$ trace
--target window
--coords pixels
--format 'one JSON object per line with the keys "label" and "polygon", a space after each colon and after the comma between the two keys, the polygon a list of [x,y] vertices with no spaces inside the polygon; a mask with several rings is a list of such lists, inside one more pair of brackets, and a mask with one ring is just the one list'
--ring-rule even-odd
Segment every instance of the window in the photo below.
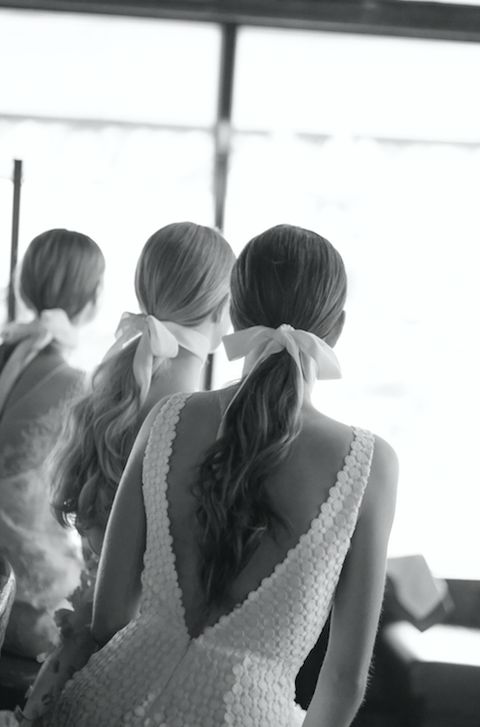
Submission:
{"label": "window", "polygon": [[[370,428],[391,442],[400,454],[401,472],[397,512],[390,553],[423,552],[434,571],[443,576],[480,578],[478,522],[480,499],[471,462],[476,450],[480,359],[478,336],[479,285],[478,182],[480,175],[480,103],[475,92],[480,60],[479,44],[248,28],[239,29],[235,67],[232,148],[228,179],[225,234],[237,253],[255,233],[283,221],[312,228],[332,240],[345,259],[350,282],[346,329],[337,347],[345,378],[316,385],[315,403],[329,415]],[[134,307],[133,272],[139,251],[149,235],[165,223],[188,218],[204,224],[213,224],[213,137],[219,69],[220,29],[214,25],[93,16],[0,11],[0,62],[17,71],[0,79],[0,182],[2,287],[7,281],[12,159],[24,159],[20,251],[36,233],[53,226],[76,228],[94,237],[107,254],[107,280],[103,310],[89,332],[80,363],[90,368],[105,351],[121,311]],[[219,353],[214,368],[214,383],[220,385],[240,375],[240,365],[229,365]]]}
{"label": "window", "polygon": [[[34,235],[55,226],[81,230],[95,239],[106,255],[107,267],[104,301],[97,321],[82,331],[84,343],[78,350],[78,364],[91,368],[106,351],[122,310],[137,309],[133,286],[135,264],[143,244],[156,229],[169,222],[190,219],[205,224],[213,223],[213,126],[215,119],[220,31],[217,27],[172,22],[2,11],[0,27],[0,63],[18,68],[15,74],[3,74],[0,83],[0,169],[12,167],[12,158],[24,159],[20,237],[20,256]],[[2,245],[2,257],[7,252],[10,235]]]}
{"label": "window", "polygon": [[3,73],[1,80],[2,114],[80,119],[98,119],[139,123],[209,127],[215,120],[217,84],[217,71],[220,33],[218,27],[210,25],[109,16],[1,10],[0,15],[0,51],[4,68],[16,69],[14,73]]}
{"label": "window", "polygon": [[[443,575],[480,578],[478,523],[480,495],[472,476],[471,458],[476,449],[480,359],[477,331],[480,257],[476,198],[480,173],[480,105],[472,89],[472,68],[480,68],[480,47],[469,44],[289,31],[243,29],[239,36],[233,120],[234,132],[225,232],[239,250],[253,234],[282,221],[312,228],[332,240],[346,261],[350,282],[346,329],[337,347],[345,378],[316,385],[315,404],[329,415],[370,428],[393,443],[402,464],[397,510],[390,553],[423,552],[434,570]],[[217,381],[224,370],[218,365]]]}

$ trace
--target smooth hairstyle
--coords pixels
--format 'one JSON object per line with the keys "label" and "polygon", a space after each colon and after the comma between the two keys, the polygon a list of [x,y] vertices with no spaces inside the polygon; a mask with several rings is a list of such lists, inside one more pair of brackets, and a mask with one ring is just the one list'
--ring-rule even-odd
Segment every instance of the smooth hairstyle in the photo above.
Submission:
{"label": "smooth hairstyle", "polygon": [[[201,582],[207,607],[222,605],[229,596],[229,588],[260,544],[265,533],[285,524],[270,501],[265,485],[267,479],[287,456],[300,428],[300,371],[286,350],[270,356],[254,368],[227,410],[222,435],[209,449],[200,467],[193,491],[197,501],[196,515],[200,526]],[[236,331],[258,325],[276,328],[284,323],[311,332],[323,339],[335,338],[342,321],[347,288],[346,274],[342,258],[328,240],[311,231],[288,225],[278,225],[253,238],[242,251],[232,271],[231,284],[231,318]]]}
{"label": "smooth hairstyle", "polygon": [[[121,476],[142,420],[140,388],[133,375],[133,361],[139,338],[100,364],[93,374],[91,392],[79,400],[72,409],[61,445],[55,456],[52,505],[59,523],[68,524],[72,518],[81,534],[93,526],[105,528]],[[230,247],[218,230],[188,222],[170,224],[154,233],[145,244],[136,268],[135,288],[141,312],[186,326],[194,327],[210,316],[228,299],[230,273],[235,258]]]}
{"label": "smooth hairstyle", "polygon": [[[89,303],[96,303],[105,268],[104,256],[97,244],[89,237],[81,233],[64,229],[53,229],[44,232],[34,238],[27,248],[16,277],[17,292],[27,307],[37,315],[48,309],[63,309],[70,320],[74,320],[85,308]],[[16,344],[3,343],[0,347],[0,370],[1,372],[15,349]]]}
{"label": "smooth hairstyle", "polygon": [[18,280],[18,292],[28,308],[39,314],[44,310],[57,308],[63,309],[71,320],[81,313],[87,304],[96,302],[98,291],[105,269],[104,257],[98,245],[89,237],[81,233],[64,229],[51,229],[35,237],[28,247],[23,259]]}

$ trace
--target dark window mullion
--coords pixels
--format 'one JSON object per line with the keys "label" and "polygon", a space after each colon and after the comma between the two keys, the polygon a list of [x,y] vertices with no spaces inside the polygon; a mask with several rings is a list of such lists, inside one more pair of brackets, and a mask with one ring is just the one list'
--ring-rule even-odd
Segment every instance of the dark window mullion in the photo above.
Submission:
{"label": "dark window mullion", "polygon": [[[222,34],[219,77],[217,115],[215,130],[215,145],[213,178],[214,200],[214,224],[223,233],[224,223],[230,149],[230,138],[236,44],[237,26],[233,24],[224,24],[222,28]],[[210,353],[205,369],[204,387],[211,390],[213,379],[214,355]]]}
{"label": "dark window mullion", "polygon": [[16,312],[15,287],[15,274],[18,258],[19,224],[20,216],[20,201],[22,178],[22,160],[14,160],[13,179],[12,177],[13,187],[12,222],[11,237],[10,262],[10,274],[8,296],[8,320],[12,322],[15,318]]}

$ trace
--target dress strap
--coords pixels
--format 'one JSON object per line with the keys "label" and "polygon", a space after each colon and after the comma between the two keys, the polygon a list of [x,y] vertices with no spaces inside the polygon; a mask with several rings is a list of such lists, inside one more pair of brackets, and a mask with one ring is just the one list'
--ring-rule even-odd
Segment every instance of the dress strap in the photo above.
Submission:
{"label": "dress strap", "polygon": [[144,559],[142,605],[143,609],[157,610],[159,596],[158,591],[160,583],[165,600],[173,601],[176,588],[176,579],[174,565],[172,561],[172,546],[169,526],[167,492],[167,479],[169,471],[172,448],[181,411],[191,394],[178,393],[169,397],[162,406],[153,422],[145,452],[143,467],[143,492],[147,524],[147,539]]}

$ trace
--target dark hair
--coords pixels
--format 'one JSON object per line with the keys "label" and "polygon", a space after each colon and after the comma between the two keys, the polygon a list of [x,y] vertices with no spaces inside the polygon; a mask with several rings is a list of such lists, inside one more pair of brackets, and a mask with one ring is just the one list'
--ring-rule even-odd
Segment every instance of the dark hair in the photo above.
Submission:
{"label": "dark hair", "polygon": [[[259,546],[264,534],[283,522],[272,506],[265,487],[266,478],[287,456],[300,427],[300,373],[294,361],[285,350],[268,357],[256,367],[233,399],[224,419],[222,436],[210,447],[201,465],[193,491],[197,501],[197,517],[200,525],[201,579],[207,606],[220,605],[228,595],[229,588]],[[258,325],[276,328],[283,324],[311,332],[324,339],[335,330],[344,308],[347,286],[345,269],[341,256],[326,239],[311,231],[288,225],[278,225],[253,238],[242,251],[233,269],[231,279],[231,318],[236,330]]]}
{"label": "dark hair", "polygon": [[59,308],[64,310],[71,320],[78,315],[88,303],[95,302],[98,290],[105,268],[104,256],[96,243],[89,237],[81,233],[62,229],[51,229],[35,237],[28,247],[22,262],[19,278],[19,292],[26,305],[38,313],[47,309]]}
{"label": "dark hair", "polygon": [[0,372],[2,371],[15,349],[15,344],[2,343],[0,346]]}
{"label": "dark hair", "polygon": [[[94,524],[105,527],[122,473],[142,421],[141,412],[140,388],[133,374],[133,361],[138,343],[137,338],[116,354],[108,358],[97,367],[92,377],[92,391],[78,401],[71,411],[65,436],[55,457],[52,504],[56,517],[61,524],[67,524],[69,515],[74,515],[77,528],[82,532]],[[136,267],[135,280],[136,295],[142,311],[157,318],[192,327],[204,320],[228,297],[230,272],[234,261],[234,254],[224,237],[215,229],[187,222],[169,224],[155,232],[145,244]]]}

